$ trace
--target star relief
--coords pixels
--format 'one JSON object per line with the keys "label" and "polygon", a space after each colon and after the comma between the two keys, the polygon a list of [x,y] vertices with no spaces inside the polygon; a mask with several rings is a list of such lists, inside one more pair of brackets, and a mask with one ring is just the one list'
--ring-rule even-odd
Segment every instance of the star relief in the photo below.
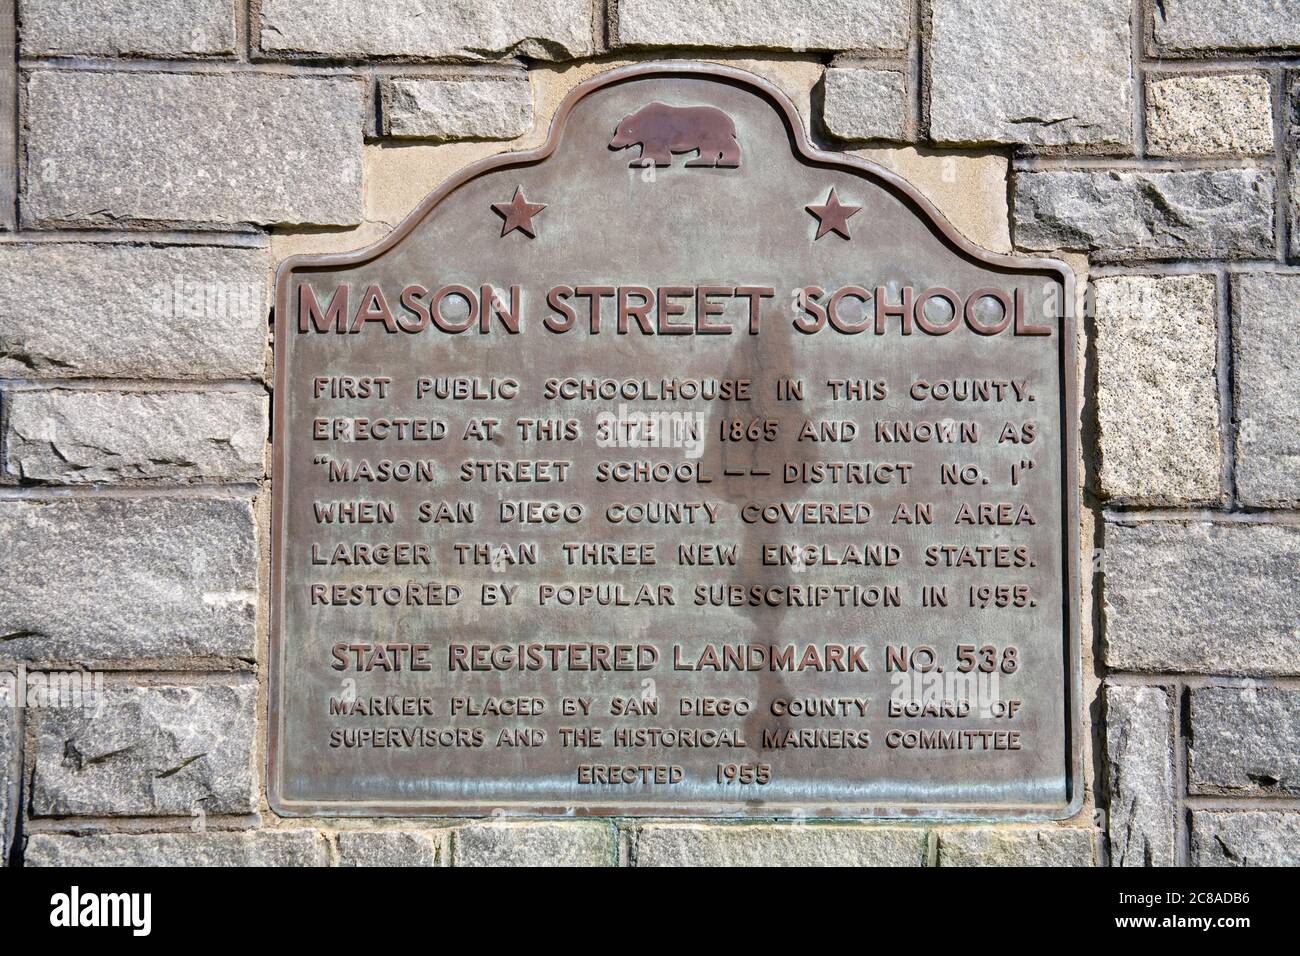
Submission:
{"label": "star relief", "polygon": [[532,219],[545,208],[547,204],[529,203],[524,196],[522,186],[518,186],[510,202],[492,203],[493,210],[504,218],[501,234],[502,238],[517,229],[532,239],[537,237],[537,232]]}
{"label": "star relief", "polygon": [[836,189],[832,186],[825,204],[812,204],[805,207],[807,211],[818,218],[819,226],[814,239],[818,240],[832,230],[846,240],[851,240],[847,220],[858,212],[863,207],[846,205],[840,202]]}

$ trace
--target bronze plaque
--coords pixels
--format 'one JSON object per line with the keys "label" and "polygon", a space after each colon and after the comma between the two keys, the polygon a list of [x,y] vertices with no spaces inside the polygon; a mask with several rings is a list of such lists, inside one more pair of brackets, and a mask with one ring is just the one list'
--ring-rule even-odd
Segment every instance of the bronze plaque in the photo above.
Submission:
{"label": "bronze plaque", "polygon": [[770,84],[734,69],[679,63],[616,70],[582,84],[560,106],[545,146],[473,164],[429,196],[388,239],[354,254],[291,258],[280,267],[276,308],[270,746],[271,805],[283,813],[414,814],[488,813],[827,816],[1063,816],[1078,804],[1072,274],[1060,263],[987,254],[963,240],[916,190],[881,166],[812,147],[790,102]]}

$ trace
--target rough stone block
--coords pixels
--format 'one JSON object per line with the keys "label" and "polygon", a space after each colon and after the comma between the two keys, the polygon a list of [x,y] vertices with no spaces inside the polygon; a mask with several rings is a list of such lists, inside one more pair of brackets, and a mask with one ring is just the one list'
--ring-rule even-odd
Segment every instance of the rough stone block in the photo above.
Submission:
{"label": "rough stone block", "polygon": [[800,51],[809,50],[874,50],[898,52],[906,50],[910,31],[910,0],[753,0],[739,5],[731,0],[620,0],[618,7],[618,42],[628,46],[665,46],[759,48]]}
{"label": "rough stone block", "polygon": [[21,771],[22,738],[19,730],[17,700],[17,677],[14,671],[0,671],[0,867],[7,867],[19,803],[19,786]]}
{"label": "rough stone block", "polygon": [[15,500],[0,502],[0,541],[5,541],[5,559],[0,564],[0,634],[7,656],[20,659],[93,661],[129,658],[212,656],[254,657],[258,554],[251,504],[246,500],[218,498],[175,500],[152,498],[100,498],[50,502]]}
{"label": "rough stone block", "polygon": [[1014,185],[1014,235],[1017,246],[1032,251],[1075,250],[1090,253],[1095,260],[1203,258],[1272,258],[1274,254],[1273,209],[1275,183],[1272,172],[1259,168],[1241,167],[1229,169],[1202,169],[1183,171],[1058,170],[1018,173]]}
{"label": "rough stone block", "polygon": [[42,867],[300,867],[327,865],[327,848],[323,837],[314,830],[291,829],[238,832],[194,832],[155,834],[96,834],[81,836],[58,833],[35,833],[28,838],[23,860],[25,866]]}
{"label": "rough stone block", "polygon": [[260,47],[266,53],[321,55],[338,58],[397,57],[409,59],[475,59],[517,56],[547,60],[586,56],[595,52],[592,0],[476,0],[407,0],[381,9],[355,0],[261,0]]}
{"label": "rough stone block", "polygon": [[267,279],[270,264],[266,250],[207,246],[146,246],[123,244],[56,243],[0,244],[0,375],[11,377],[125,377],[174,379],[263,377],[267,336]]}
{"label": "rough stone block", "polygon": [[1300,504],[1300,316],[1294,304],[1300,299],[1300,275],[1257,274],[1234,277],[1232,286],[1233,340],[1236,435],[1236,480],[1238,500],[1249,506],[1292,506]]}
{"label": "rough stone block", "polygon": [[56,227],[80,224],[112,226],[164,223],[210,225],[357,224],[361,219],[362,136],[365,83],[360,77],[294,77],[248,72],[207,74],[142,72],[36,71],[28,78],[26,102],[26,169],[22,212],[27,226]]}
{"label": "rough stone block", "polygon": [[21,23],[20,40],[22,55],[32,57],[82,55],[103,56],[147,56],[160,58],[229,55],[235,52],[235,0],[205,0],[201,3],[177,0],[20,0]]}
{"label": "rough stone block", "polygon": [[1290,195],[1289,210],[1290,232],[1289,250],[1292,259],[1300,258],[1300,134],[1292,134],[1289,143],[1290,168],[1289,187]]}
{"label": "rough stone block", "polygon": [[1096,843],[1093,830],[1057,827],[1028,830],[980,827],[940,831],[938,845],[938,865],[950,867],[1024,867],[1090,867],[1096,865]]}
{"label": "rough stone block", "polygon": [[1105,531],[1105,661],[1113,670],[1269,676],[1300,674],[1300,589],[1295,586],[1296,567],[1300,565],[1300,527],[1235,521],[1218,523],[1162,520],[1143,524],[1109,523]]}
{"label": "rough stone block", "polygon": [[899,71],[858,68],[831,68],[825,72],[823,118],[828,131],[840,139],[853,141],[880,140],[904,141],[908,139],[908,107],[905,75]]}
{"label": "rough stone block", "polygon": [[1188,752],[1189,793],[1234,796],[1300,796],[1300,690],[1262,687],[1202,687],[1193,691],[1191,701],[1192,740]]}
{"label": "rough stone block", "polygon": [[75,484],[129,480],[257,480],[262,476],[264,446],[268,436],[266,395],[247,391],[178,392],[110,392],[75,389],[43,391],[17,390],[8,393],[5,470],[8,475],[31,481]]}
{"label": "rough stone block", "polygon": [[80,705],[44,706],[31,710],[35,739],[35,766],[30,809],[36,816],[71,816],[237,814],[253,812],[256,800],[253,755],[255,736],[256,685],[251,683],[232,685],[110,687],[98,696],[82,694]]}
{"label": "rough stone block", "polygon": [[1157,48],[1167,52],[1184,53],[1202,53],[1215,50],[1235,51],[1300,48],[1300,7],[1290,0],[1161,0],[1154,7],[1154,38]]}
{"label": "rough stone block", "polygon": [[382,83],[383,131],[385,135],[402,138],[453,139],[512,139],[528,132],[533,120],[532,88],[526,75],[511,78],[487,80],[414,78],[395,78]]}
{"label": "rough stone block", "polygon": [[1099,489],[1105,497],[1147,503],[1219,502],[1222,495],[1222,456],[1219,429],[1220,408],[1216,363],[1218,341],[1215,282],[1208,276],[1116,276],[1094,281],[1098,379],[1097,408],[1101,454]]}
{"label": "rough stone block", "polygon": [[441,840],[436,833],[424,831],[420,832],[388,830],[362,831],[345,830],[337,833],[338,865],[344,867],[420,867],[437,865]]}
{"label": "rough stone block", "polygon": [[643,825],[638,829],[634,851],[636,866],[850,866],[923,866],[926,850],[926,832],[919,828],[811,824],[737,825],[676,823]]}
{"label": "rough stone block", "polygon": [[1008,143],[1042,147],[1083,146],[1124,151],[1132,142],[1130,0],[1093,0],[1087,3],[1060,3],[1055,0],[931,0],[932,22],[927,60],[930,77],[930,132],[936,142],[950,144]]}
{"label": "rough stone block", "polygon": [[1274,138],[1271,89],[1267,76],[1253,73],[1204,75],[1182,74],[1148,78],[1146,88],[1147,149],[1149,154],[1174,156],[1259,155],[1272,153]]}
{"label": "rough stone block", "polygon": [[611,866],[616,864],[617,850],[615,831],[611,824],[596,822],[492,822],[468,824],[452,830],[452,862],[454,866],[576,867]]}
{"label": "rough stone block", "polygon": [[1193,813],[1190,845],[1192,865],[1205,867],[1252,866],[1300,866],[1300,813],[1257,811],[1228,812],[1202,811]]}
{"label": "rough stone block", "polygon": [[1126,867],[1177,866],[1177,812],[1174,795],[1173,726],[1170,693],[1163,687],[1109,685],[1105,691],[1106,772],[1108,801],[1107,822],[1111,866]]}

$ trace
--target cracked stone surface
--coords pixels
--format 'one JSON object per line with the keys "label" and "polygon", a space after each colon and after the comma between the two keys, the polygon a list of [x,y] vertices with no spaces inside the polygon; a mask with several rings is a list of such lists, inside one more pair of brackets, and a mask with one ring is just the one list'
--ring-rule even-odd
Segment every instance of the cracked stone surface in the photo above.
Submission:
{"label": "cracked stone surface", "polygon": [[1101,494],[1108,498],[1152,504],[1217,503],[1222,496],[1217,365],[1218,331],[1215,282],[1210,276],[1116,276],[1094,280],[1097,360],[1097,412],[1101,461],[1098,473]]}
{"label": "cracked stone surface", "polygon": [[1240,74],[1189,75],[1183,74],[1148,79],[1146,89],[1148,154],[1153,155],[1206,155],[1267,154],[1273,151],[1274,139],[1271,88],[1268,79],[1261,74]]}
{"label": "cracked stone surface", "polygon": [[618,42],[630,46],[671,46],[755,48],[790,50],[862,50],[905,51],[910,29],[910,3],[906,0],[750,0],[744,4],[728,0],[620,0],[618,11]]}
{"label": "cracked stone surface", "polygon": [[437,865],[440,849],[441,835],[426,831],[418,832],[391,830],[378,830],[364,831],[344,830],[337,833],[338,865],[344,867],[420,867]]}
{"label": "cracked stone surface", "polygon": [[1087,3],[1060,3],[1055,0],[933,0],[929,49],[931,138],[944,144],[1017,144],[1042,147],[1080,145],[1126,151],[1131,145],[1130,0],[1093,0]]}
{"label": "cracked stone surface", "polygon": [[1233,322],[1233,369],[1236,427],[1236,481],[1238,497],[1245,505],[1293,507],[1300,504],[1300,314],[1294,305],[1300,298],[1300,275],[1252,274],[1232,278]]}
{"label": "cracked stone surface", "polygon": [[589,55],[595,51],[592,0],[480,0],[472,4],[457,0],[390,0],[379,14],[373,6],[353,0],[261,0],[260,46],[263,51],[345,57],[400,57],[417,59],[529,57],[535,59],[561,59]]}
{"label": "cracked stone surface", "polygon": [[246,71],[210,74],[39,70],[31,73],[27,83],[24,188],[22,207],[24,224],[38,228],[167,224],[260,225],[356,225],[362,220],[362,146],[365,81],[360,77],[294,77]]}
{"label": "cracked stone surface", "polygon": [[1056,827],[1033,830],[1006,830],[990,827],[940,831],[938,843],[938,866],[984,866],[991,867],[1018,866],[1054,867],[1066,866],[1088,867],[1097,865],[1094,831],[1082,828]]}
{"label": "cracked stone surface", "polygon": [[1300,750],[1296,749],[1300,734],[1300,690],[1249,686],[1245,687],[1205,687],[1194,689],[1191,699],[1191,741],[1188,752],[1189,793],[1255,797],[1300,795]]}
{"label": "cracked stone surface", "polygon": [[0,647],[7,658],[90,661],[136,658],[215,656],[252,658],[255,652],[258,554],[251,502],[241,499],[86,498],[51,502],[12,500],[0,502],[0,539],[6,546],[0,568]]}
{"label": "cracked stone surface", "polygon": [[21,0],[22,27],[20,35],[22,53],[28,57],[73,55],[182,57],[230,54],[235,50],[235,0],[205,0],[201,4],[186,0],[85,0]]}
{"label": "cracked stone surface", "polygon": [[922,828],[821,825],[746,825],[674,824],[645,824],[636,832],[635,865],[646,866],[921,866],[926,856],[926,831]]}
{"label": "cracked stone surface", "polygon": [[1192,864],[1196,866],[1300,866],[1300,812],[1244,811],[1236,812],[1203,811],[1193,813],[1190,845]]}
{"label": "cracked stone surface", "polygon": [[1241,168],[1180,171],[1057,170],[1016,174],[1014,188],[1014,240],[1019,248],[1036,251],[1073,250],[1089,253],[1095,260],[1202,258],[1272,258],[1274,254],[1273,213],[1275,181],[1272,172],[1261,168]]}
{"label": "cracked stone surface", "polygon": [[1129,867],[1172,866],[1177,864],[1171,700],[1167,689],[1157,686],[1127,686],[1111,684],[1105,688],[1106,724],[1107,825],[1111,865]]}
{"label": "cracked stone surface", "polygon": [[533,121],[532,91],[527,75],[515,78],[496,80],[452,80],[417,78],[397,78],[383,82],[382,90],[384,134],[394,137],[443,140],[461,138],[494,139],[512,139],[528,131]]}
{"label": "cracked stone surface", "polygon": [[182,379],[263,377],[267,336],[267,277],[271,267],[266,249],[56,242],[0,245],[0,374],[9,377],[116,377]]}
{"label": "cracked stone surface", "polygon": [[192,815],[249,813],[255,808],[253,752],[257,687],[251,682],[237,685],[110,687],[97,694],[82,693],[79,700],[56,694],[51,705],[31,709],[35,740],[35,768],[32,780],[31,811],[36,816],[105,815]]}
{"label": "cracked stone surface", "polygon": [[24,865],[45,867],[60,866],[122,867],[133,866],[182,867],[252,866],[261,867],[299,867],[327,865],[327,848],[323,837],[313,829],[290,829],[243,832],[222,832],[146,834],[93,834],[84,836],[55,833],[35,833],[28,838],[24,855]]}
{"label": "cracked stone surface", "polygon": [[128,480],[257,480],[262,476],[267,427],[267,398],[257,393],[232,391],[127,393],[80,390],[18,391],[9,392],[6,473],[25,480],[74,484]]}
{"label": "cracked stone surface", "polygon": [[1124,671],[1284,676],[1300,674],[1300,589],[1295,588],[1295,573],[1300,564],[1300,526],[1251,523],[1160,520],[1138,524],[1113,522],[1105,525],[1104,560],[1105,662],[1111,668]]}

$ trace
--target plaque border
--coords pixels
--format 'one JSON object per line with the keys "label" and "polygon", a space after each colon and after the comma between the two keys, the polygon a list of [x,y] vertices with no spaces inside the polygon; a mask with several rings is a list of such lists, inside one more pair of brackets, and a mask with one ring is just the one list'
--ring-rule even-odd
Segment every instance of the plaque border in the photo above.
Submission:
{"label": "plaque border", "polygon": [[[1080,625],[1079,421],[1075,273],[1061,260],[992,253],[967,240],[937,208],[904,178],[876,162],[813,146],[795,105],[785,93],[763,77],[734,67],[694,61],[661,61],[614,68],[575,85],[558,106],[543,144],[530,150],[500,153],[468,164],[437,187],[387,236],[352,253],[298,254],[282,260],[276,271],[273,346],[272,487],[268,617],[266,792],[269,808],[280,817],[477,817],[500,815],[531,818],[668,817],[715,821],[760,819],[914,821],[1062,820],[1075,816],[1083,807],[1081,630]],[[839,804],[742,801],[689,804],[668,801],[632,805],[606,801],[563,804],[524,800],[477,803],[426,801],[392,802],[290,800],[284,796],[280,767],[284,743],[278,721],[284,677],[280,620],[285,570],[282,565],[285,450],[285,403],[274,400],[285,388],[285,349],[290,279],[297,270],[364,265],[401,243],[445,197],[477,177],[501,169],[534,165],[550,157],[559,143],[569,115],[579,101],[598,90],[635,79],[672,76],[707,78],[741,87],[766,99],[784,119],[796,157],[812,165],[851,170],[874,179],[922,216],[957,253],[983,265],[1019,272],[1048,273],[1060,278],[1064,304],[1059,319],[1060,392],[1062,404],[1064,614],[1065,780],[1068,797],[1062,804]]]}

